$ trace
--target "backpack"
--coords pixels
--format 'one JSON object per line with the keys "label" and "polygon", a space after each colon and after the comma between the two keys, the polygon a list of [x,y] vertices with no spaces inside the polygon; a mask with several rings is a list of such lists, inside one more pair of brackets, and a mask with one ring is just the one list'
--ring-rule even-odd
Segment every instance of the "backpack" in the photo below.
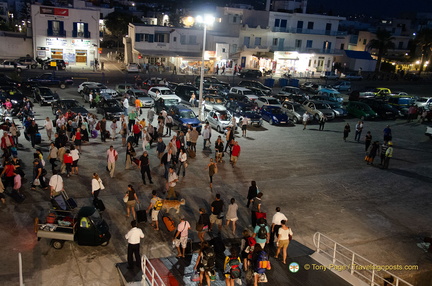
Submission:
{"label": "backpack", "polygon": [[214,268],[215,264],[215,253],[213,247],[208,247],[203,250],[203,255],[201,260],[202,266],[203,264],[204,269],[209,270]]}
{"label": "backpack", "polygon": [[154,206],[154,210],[158,210],[157,211],[161,210],[161,209],[163,205],[162,200],[158,199],[157,200]]}
{"label": "backpack", "polygon": [[266,239],[267,237],[267,231],[265,223],[264,225],[260,225],[259,232],[258,230],[257,237],[260,239]]}
{"label": "backpack", "polygon": [[229,272],[231,279],[236,279],[241,277],[240,261],[239,257],[229,257],[228,256],[229,260],[227,264],[230,268],[229,267]]}
{"label": "backpack", "polygon": [[100,124],[101,126],[100,122],[97,122],[96,127],[95,125],[95,129],[99,131],[101,128]]}
{"label": "backpack", "polygon": [[258,255],[258,256],[255,267],[255,272],[261,274],[265,273],[266,270],[270,270],[271,268],[270,262],[268,256],[268,255],[265,251],[261,251]]}
{"label": "backpack", "polygon": [[247,247],[245,248],[245,252],[248,253],[252,253],[254,249],[254,245],[255,247],[256,242],[255,238],[250,236],[246,239]]}

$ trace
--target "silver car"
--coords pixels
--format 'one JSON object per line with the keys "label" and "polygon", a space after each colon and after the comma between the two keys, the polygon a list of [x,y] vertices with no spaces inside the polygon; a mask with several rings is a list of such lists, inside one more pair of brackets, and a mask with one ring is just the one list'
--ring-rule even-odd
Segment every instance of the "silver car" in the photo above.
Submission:
{"label": "silver car", "polygon": [[227,111],[225,107],[221,106],[215,106],[212,110],[207,113],[206,120],[212,128],[216,129],[218,133],[220,133],[224,132],[227,127],[232,126],[232,115]]}
{"label": "silver car", "polygon": [[302,122],[303,118],[303,114],[307,111],[305,107],[302,104],[294,102],[285,101],[282,105],[282,109],[295,124],[300,123]]}

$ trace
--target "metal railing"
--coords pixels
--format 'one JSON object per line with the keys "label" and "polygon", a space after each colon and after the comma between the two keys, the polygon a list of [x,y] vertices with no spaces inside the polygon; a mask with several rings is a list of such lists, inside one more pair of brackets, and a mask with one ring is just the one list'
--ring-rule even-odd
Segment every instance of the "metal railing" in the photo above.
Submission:
{"label": "metal railing", "polygon": [[147,255],[143,255],[141,259],[142,272],[142,274],[143,272],[141,285],[146,286],[148,285],[153,286],[166,286],[162,279],[150,261],[146,256]]}
{"label": "metal railing", "polygon": [[372,286],[379,286],[383,285],[394,286],[413,286],[413,285],[389,272],[385,268],[392,270],[405,270],[401,265],[390,265],[380,266],[373,263],[367,259],[354,252],[319,232],[316,232],[313,237],[313,241],[316,248],[316,252],[319,253],[331,261],[332,265],[329,265],[330,270],[333,269],[339,271],[346,270],[351,275],[367,283]]}

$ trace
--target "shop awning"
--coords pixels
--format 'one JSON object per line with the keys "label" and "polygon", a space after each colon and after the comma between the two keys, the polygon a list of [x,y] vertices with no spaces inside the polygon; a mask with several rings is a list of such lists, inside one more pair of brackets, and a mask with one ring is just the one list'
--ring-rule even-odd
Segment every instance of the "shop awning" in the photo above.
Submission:
{"label": "shop awning", "polygon": [[146,50],[138,49],[136,50],[144,56],[155,57],[178,57],[197,58],[201,59],[202,55],[200,52],[186,52],[188,51],[182,52],[177,51],[159,50]]}

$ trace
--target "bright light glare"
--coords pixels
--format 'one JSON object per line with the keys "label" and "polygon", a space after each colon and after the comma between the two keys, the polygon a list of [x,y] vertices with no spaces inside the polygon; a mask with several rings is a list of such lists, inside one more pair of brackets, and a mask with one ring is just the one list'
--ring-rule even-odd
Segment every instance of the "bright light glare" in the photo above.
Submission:
{"label": "bright light glare", "polygon": [[196,17],[196,21],[200,23],[203,23],[208,25],[212,25],[215,21],[215,17],[211,15],[207,14],[208,15],[204,15],[204,17],[200,16],[200,15]]}

